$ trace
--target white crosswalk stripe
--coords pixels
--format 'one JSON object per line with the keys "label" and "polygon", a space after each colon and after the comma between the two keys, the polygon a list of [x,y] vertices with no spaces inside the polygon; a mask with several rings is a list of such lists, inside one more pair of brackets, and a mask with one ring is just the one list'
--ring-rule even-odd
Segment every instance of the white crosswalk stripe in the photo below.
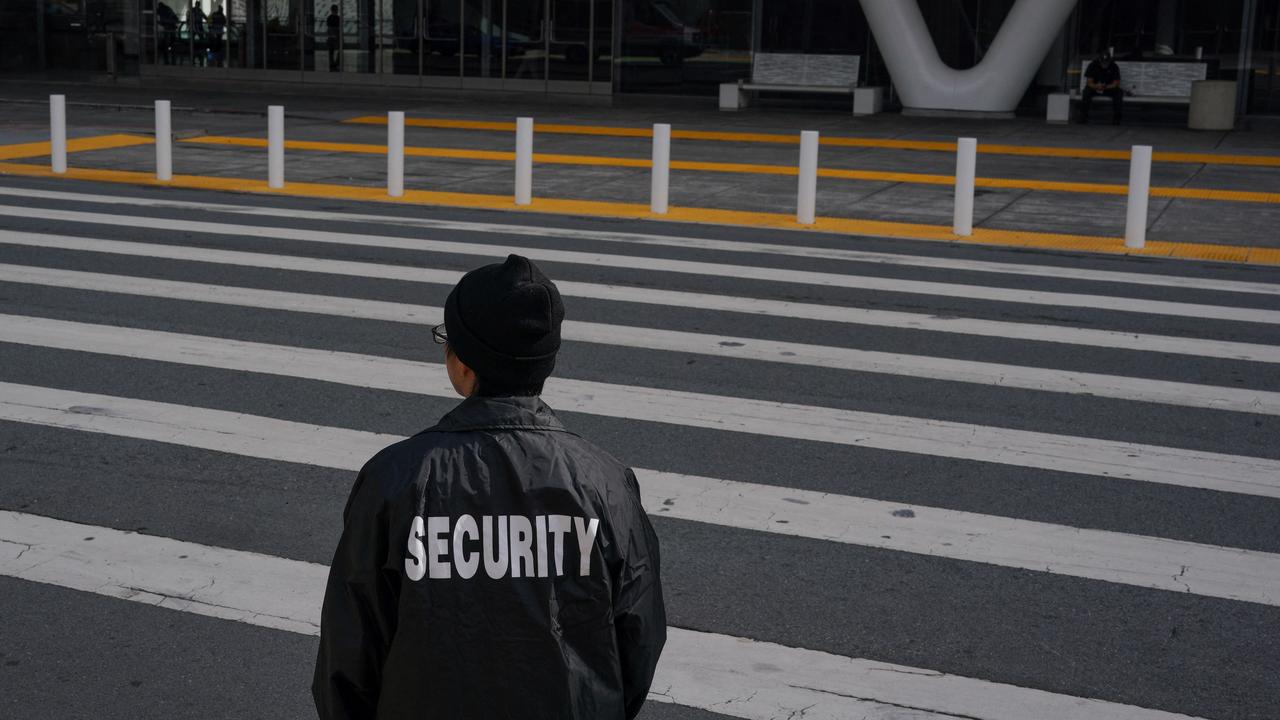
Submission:
{"label": "white crosswalk stripe", "polygon": [[[556,285],[567,296],[619,302],[647,304],[851,324],[1142,351],[1190,355],[1261,362],[1280,363],[1280,348],[1262,344],[1103,330],[1065,326],[996,321],[742,297],[564,281]],[[95,240],[66,236],[0,230],[0,243],[249,267],[449,285],[457,282],[460,272],[360,262],[123,241]],[[50,284],[48,271],[22,266],[0,265],[0,275],[5,281]],[[91,278],[81,275],[79,282],[87,284]]]}
{"label": "white crosswalk stripe", "polygon": [[[1280,325],[1280,311],[1078,293],[1055,292],[847,274],[609,254],[539,248],[535,246],[496,245],[289,228],[186,220],[176,223],[186,232],[234,235],[334,245],[457,254],[498,260],[510,253],[519,253],[537,261],[793,284],[1064,307],[1083,307],[1127,313],[1140,313]],[[173,219],[9,206],[5,213],[18,217],[111,226],[171,230],[176,225]]]}
{"label": "white crosswalk stripe", "polygon": [[376,224],[481,233],[488,232],[544,238],[549,235],[593,241],[720,251],[866,262],[879,264],[1080,280],[1271,295],[1280,295],[1280,284],[1248,281],[1231,281],[1183,276],[1004,262],[996,262],[799,245],[717,240],[713,238],[523,225],[516,224],[449,220],[403,215],[381,215],[202,202],[26,189],[18,190],[0,187],[0,197],[35,198],[151,208],[172,208],[195,211],[277,218]]}
{"label": "white crosswalk stripe", "polygon": [[[993,683],[975,679],[673,627],[653,688],[654,700],[716,708],[740,718],[776,717],[804,711],[806,717],[841,720],[853,717],[903,717],[897,712],[907,706],[915,710],[909,717],[927,720],[967,717],[988,720],[1072,720],[1083,717],[1099,720],[1176,720],[1187,716]],[[0,574],[82,590],[121,599],[300,633],[317,634],[326,570],[324,566],[0,510],[0,551]]]}
{"label": "white crosswalk stripe", "polygon": [[[1266,439],[1280,416],[1280,343],[1269,327],[1280,323],[1280,276],[1185,264],[1116,262],[1103,271],[1066,258],[1012,262],[973,251],[942,257],[881,250],[876,243],[829,247],[778,244],[747,232],[728,240],[707,227],[684,235],[512,224],[487,220],[336,211],[298,200],[294,208],[190,200],[165,193],[109,195],[0,186],[0,433],[0,547],[0,576],[173,610],[294,634],[315,635],[328,551],[276,551],[246,525],[264,509],[284,524],[317,522],[290,501],[300,493],[322,498],[336,518],[345,489],[293,481],[289,470],[351,472],[418,419],[361,407],[321,417],[327,397],[416,398],[434,407],[455,396],[441,365],[414,358],[442,310],[403,291],[428,285],[436,303],[467,267],[515,251],[555,265],[565,296],[595,301],[587,321],[569,314],[563,334],[585,358],[548,382],[544,398],[587,437],[603,436],[625,449],[663,542],[673,627],[650,701],[737,718],[1025,719],[1245,717],[1280,702],[1280,688],[1260,670],[1280,660],[1265,636],[1280,614],[1280,548],[1271,537],[1280,503],[1280,458]],[[152,523],[120,494],[121,478],[140,472],[165,493],[217,492],[183,483],[204,470],[162,460],[186,451],[208,453],[238,470],[287,462],[275,496],[246,479],[189,534],[170,521],[158,535],[124,531]],[[899,415],[841,392],[866,381],[888,398],[924,379],[931,395]],[[352,321],[334,341],[314,329],[339,318],[409,324],[351,353]],[[813,301],[813,288],[881,293],[911,304],[908,312]],[[258,239],[253,251],[146,241],[166,232]],[[771,379],[816,370],[831,390],[787,403]],[[859,601],[884,624],[885,605],[924,627],[941,617],[945,631],[865,626]],[[696,361],[688,377],[726,380],[714,394],[663,376]],[[698,311],[695,327],[661,326],[642,314]],[[798,342],[771,336],[784,320],[814,321]],[[1064,431],[1048,419],[1061,410],[1097,423]],[[405,250],[449,256],[448,264],[406,265]],[[637,368],[599,366],[623,349],[636,349]],[[60,457],[41,458],[70,437],[94,439]],[[627,285],[593,282],[601,269],[627,273]],[[245,384],[226,396],[206,388],[213,378]],[[104,455],[101,479],[91,467],[102,447],[132,450]],[[889,329],[865,349],[860,328]],[[315,243],[327,257],[304,257],[298,243]],[[830,609],[805,606],[804,594],[828,598]],[[403,282],[390,295],[370,291],[381,281]],[[781,440],[807,450],[778,458]],[[758,330],[741,328],[751,316],[770,319]],[[1047,321],[1045,307],[1071,311]],[[729,292],[719,278],[745,281]]]}
{"label": "white crosswalk stripe", "polygon": [[[1280,605],[1280,555],[1099,531],[932,508],[908,507],[895,503],[636,468],[648,512],[707,523],[950,558],[1271,605]],[[93,394],[1,384],[0,420],[27,423],[150,440],[260,458],[357,471],[368,457],[399,438],[390,435],[312,425],[244,414]]]}
{"label": "white crosswalk stripe", "polygon": [[[1080,394],[1147,402],[1274,415],[1280,413],[1280,393],[1023,366],[881,352],[729,336],[583,322],[565,321],[562,334],[569,340],[844,370],[897,375],[1051,392]],[[349,317],[433,325],[443,321],[443,308],[387,302],[189,283],[38,268],[0,267],[0,280],[99,291]],[[40,343],[33,321],[7,315],[0,320],[7,341]],[[59,321],[44,321],[54,327]]]}
{"label": "white crosswalk stripe", "polygon": [[[1280,460],[1274,460],[918,418],[652,388],[553,378],[543,396],[561,410],[650,422],[882,449],[886,450],[1262,496],[1280,498]],[[254,372],[279,374],[445,397],[455,396],[442,365],[345,353],[109,327],[100,329],[78,328],[68,335],[41,341],[62,348]]]}

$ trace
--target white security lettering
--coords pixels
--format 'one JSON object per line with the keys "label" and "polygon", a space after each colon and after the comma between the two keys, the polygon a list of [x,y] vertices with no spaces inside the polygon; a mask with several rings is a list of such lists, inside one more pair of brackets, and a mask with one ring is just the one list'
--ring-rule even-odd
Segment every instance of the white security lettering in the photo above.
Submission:
{"label": "white security lettering", "polygon": [[547,531],[546,516],[535,516],[535,524],[537,540],[537,577],[547,577],[547,562],[548,558],[547,547]]}
{"label": "white security lettering", "polygon": [[496,521],[497,528],[496,543],[493,527],[495,523],[495,516],[483,516],[482,551],[486,573],[491,579],[499,579],[506,576],[508,568],[508,527],[507,516],[497,516]]}
{"label": "white security lettering", "polygon": [[416,516],[412,519],[406,543],[407,555],[404,560],[405,573],[409,581],[418,581],[425,578],[447,580],[454,578],[469,580],[478,576],[482,560],[485,574],[491,579],[564,577],[573,560],[565,560],[567,537],[573,530],[579,555],[579,575],[590,576],[592,551],[599,532],[599,520],[565,515],[486,515],[478,517],[465,514],[455,520],[448,516]]}
{"label": "white security lettering", "polygon": [[552,536],[554,544],[553,556],[554,560],[554,572],[557,577],[564,575],[563,564],[564,536],[571,529],[571,520],[569,516],[561,515],[550,515],[547,519],[548,533]]}
{"label": "white security lettering", "polygon": [[432,516],[427,519],[427,544],[429,549],[428,560],[429,578],[434,579],[447,579],[451,577],[451,568],[447,558],[449,551],[449,543],[448,539],[450,519],[446,516]]}
{"label": "white security lettering", "polygon": [[420,581],[426,572],[425,557],[426,553],[420,538],[424,533],[423,519],[419,516],[414,516],[407,539],[407,547],[410,557],[405,559],[405,572],[410,581]]}
{"label": "white security lettering", "polygon": [[593,518],[589,520],[579,517],[575,517],[574,522],[580,554],[580,575],[584,577],[589,576],[590,572],[591,553],[598,529],[599,520]]}
{"label": "white security lettering", "polygon": [[511,542],[511,578],[534,577],[533,558],[533,528],[529,518],[524,516],[512,515],[509,519]]}
{"label": "white security lettering", "polygon": [[475,575],[479,567],[480,559],[475,552],[467,553],[465,542],[469,539],[473,541],[479,537],[479,530],[475,519],[469,515],[461,515],[454,527],[452,553],[454,565],[460,578],[469,579]]}

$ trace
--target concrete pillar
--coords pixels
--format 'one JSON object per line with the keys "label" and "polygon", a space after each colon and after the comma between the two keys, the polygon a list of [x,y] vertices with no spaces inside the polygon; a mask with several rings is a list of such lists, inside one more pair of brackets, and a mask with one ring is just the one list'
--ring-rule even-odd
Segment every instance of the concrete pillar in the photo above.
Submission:
{"label": "concrete pillar", "polygon": [[940,59],[916,0],[860,0],[863,9],[903,104],[907,109],[952,110],[970,112],[1009,113],[1016,107],[1050,46],[1078,0],[1015,0],[987,53],[977,65],[967,70],[955,70]]}

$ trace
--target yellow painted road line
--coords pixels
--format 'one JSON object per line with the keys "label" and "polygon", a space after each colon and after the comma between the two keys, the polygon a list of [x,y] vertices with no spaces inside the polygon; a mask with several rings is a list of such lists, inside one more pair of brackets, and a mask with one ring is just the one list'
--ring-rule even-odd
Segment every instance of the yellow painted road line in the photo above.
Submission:
{"label": "yellow painted road line", "polygon": [[1018,247],[1138,255],[1272,265],[1280,265],[1280,249],[1149,240],[1143,250],[1126,248],[1121,238],[979,228],[968,238],[957,237],[945,226],[846,218],[820,217],[808,228],[798,226],[791,214],[672,207],[666,216],[652,215],[647,205],[566,199],[534,198],[531,206],[516,208],[511,196],[413,190],[406,190],[402,198],[387,197],[385,188],[313,183],[287,183],[283,189],[270,189],[265,180],[183,175],[175,175],[171,182],[156,181],[152,173],[70,168],[65,175],[56,175],[45,166],[16,163],[0,163],[0,174],[34,177],[51,177],[149,186],[257,193],[348,200],[457,207],[644,220],[661,220],[793,230],[810,229],[821,232]]}
{"label": "yellow painted road line", "polygon": [[[1119,150],[978,143],[979,153],[991,154],[1064,158],[1129,160],[1129,150]],[[891,149],[943,152],[956,152],[955,142],[829,136],[822,136],[819,143],[826,146]],[[1159,162],[1280,167],[1280,157],[1183,152],[1154,152],[1153,160]],[[752,143],[799,144],[798,134],[780,134],[716,131],[672,130],[673,139]],[[644,138],[653,136],[650,128],[553,124],[538,124],[535,129],[538,133]],[[514,132],[515,122],[504,122],[415,118],[406,118],[406,126],[430,128]],[[363,116],[345,120],[345,123],[386,125],[385,116]]]}
{"label": "yellow painted road line", "polygon": [[[67,143],[67,152],[75,152],[120,148],[154,143],[153,138],[142,136],[123,134],[108,135],[69,139]],[[7,160],[25,159],[51,155],[50,141],[41,142],[25,143],[0,146],[0,161]]]}
{"label": "yellow painted road line", "polygon": [[[1121,195],[1128,194],[1127,185],[993,178],[976,178],[977,187]],[[1193,188],[1151,187],[1151,195],[1157,197],[1280,204],[1280,193]],[[882,182],[924,184],[953,186],[954,177],[942,175],[829,168],[819,168],[819,177]],[[754,174],[797,175],[797,167],[756,164],[683,161],[671,161],[672,170]],[[650,159],[535,153],[533,159],[537,163],[640,168],[650,168]],[[405,147],[406,156],[514,162],[514,152],[449,148]],[[386,145],[309,141],[285,141],[286,149],[349,153],[386,155]],[[268,144],[265,139],[241,137],[207,136],[189,139],[182,142],[211,145],[263,148]]]}

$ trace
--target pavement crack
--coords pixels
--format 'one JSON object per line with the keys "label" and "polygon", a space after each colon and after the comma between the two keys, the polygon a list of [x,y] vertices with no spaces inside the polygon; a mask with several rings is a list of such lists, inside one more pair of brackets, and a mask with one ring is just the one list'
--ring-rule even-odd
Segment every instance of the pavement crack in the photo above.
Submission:
{"label": "pavement crack", "polygon": [[1187,593],[1191,593],[1192,591],[1189,585],[1182,579],[1188,569],[1188,565],[1182,565],[1179,572],[1173,576],[1173,580],[1183,586]]}
{"label": "pavement crack", "polygon": [[752,701],[759,691],[755,690],[745,697],[736,697],[720,702],[714,703],[708,707],[727,706],[736,703],[746,703]]}
{"label": "pavement crack", "polygon": [[[930,713],[944,717],[956,718],[960,720],[985,720],[976,716],[960,714],[937,709],[891,702],[876,698],[853,695],[825,689],[800,685],[788,684],[787,687],[794,689],[808,690],[814,692],[866,702],[871,702],[890,707]],[[906,672],[904,674],[918,675],[923,673]],[[893,672],[904,672],[896,670],[887,670]],[[794,714],[788,720],[792,717],[800,717]],[[939,672],[936,676],[942,676]],[[806,710],[814,706],[810,705]]]}
{"label": "pavement crack", "polygon": [[21,548],[18,553],[13,559],[16,560],[20,560],[27,552],[32,550],[34,546],[27,543],[8,541],[4,541],[4,542],[20,546]]}

